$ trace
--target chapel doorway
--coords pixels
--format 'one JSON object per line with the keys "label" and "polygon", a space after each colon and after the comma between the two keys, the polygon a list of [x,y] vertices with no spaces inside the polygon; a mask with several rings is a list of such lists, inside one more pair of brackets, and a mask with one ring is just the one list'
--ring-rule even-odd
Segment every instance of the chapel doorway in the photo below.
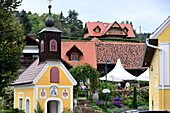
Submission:
{"label": "chapel doorway", "polygon": [[51,100],[53,101],[48,101],[47,106],[47,113],[59,113],[59,102],[57,101]]}

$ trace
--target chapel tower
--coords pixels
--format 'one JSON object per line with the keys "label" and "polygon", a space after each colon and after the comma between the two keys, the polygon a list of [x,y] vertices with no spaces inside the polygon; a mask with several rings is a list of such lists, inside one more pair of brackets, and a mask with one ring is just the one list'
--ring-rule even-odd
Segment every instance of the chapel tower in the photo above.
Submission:
{"label": "chapel tower", "polygon": [[39,61],[40,63],[43,62],[47,61],[56,60],[60,61],[61,59],[61,35],[62,31],[58,30],[58,29],[53,27],[55,22],[53,18],[52,17],[51,12],[51,8],[52,6],[50,5],[48,6],[49,10],[49,14],[46,20],[45,21],[46,28],[45,28],[41,31],[38,33],[39,37]]}

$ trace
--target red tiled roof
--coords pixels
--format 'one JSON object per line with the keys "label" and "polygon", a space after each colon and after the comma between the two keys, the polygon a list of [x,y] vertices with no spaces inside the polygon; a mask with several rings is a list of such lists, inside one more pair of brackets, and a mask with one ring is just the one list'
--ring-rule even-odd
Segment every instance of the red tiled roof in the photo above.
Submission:
{"label": "red tiled roof", "polygon": [[128,36],[126,37],[135,37],[133,30],[130,24],[120,24],[122,23],[118,24],[122,27],[122,29],[125,27],[129,30],[127,34]]}
{"label": "red tiled roof", "polygon": [[[96,58],[95,43],[96,42],[92,42],[78,41],[62,41],[61,44],[61,58],[70,64],[74,66],[79,65],[86,63],[90,64],[93,68],[97,68]],[[83,54],[83,56],[81,58],[80,62],[73,62],[69,61],[69,57],[65,54],[75,45]]]}
{"label": "red tiled roof", "polygon": [[91,41],[97,43],[98,43],[102,42],[97,38],[95,37],[90,40]]}
{"label": "red tiled roof", "polygon": [[96,42],[96,55],[97,63],[105,63],[107,59],[110,59],[113,63],[117,61],[117,59],[121,59],[121,63],[126,67],[130,68],[134,68],[141,67],[142,60],[144,49],[144,45],[146,44],[142,43],[131,43],[115,42],[101,42],[103,43],[99,43],[97,44]]}
{"label": "red tiled roof", "polygon": [[[87,34],[90,36],[101,36],[105,34],[108,29],[109,31],[109,28],[116,22],[110,23],[106,23],[105,22],[106,26],[105,28],[104,23],[100,22],[86,22],[86,28],[87,28],[89,33]],[[121,24],[120,22],[119,26],[120,25],[122,29],[126,26],[127,29],[129,30],[127,34],[127,37],[135,37],[134,33],[130,24]],[[102,30],[98,33],[97,33],[94,31],[92,30],[97,26],[99,26],[101,29]]]}

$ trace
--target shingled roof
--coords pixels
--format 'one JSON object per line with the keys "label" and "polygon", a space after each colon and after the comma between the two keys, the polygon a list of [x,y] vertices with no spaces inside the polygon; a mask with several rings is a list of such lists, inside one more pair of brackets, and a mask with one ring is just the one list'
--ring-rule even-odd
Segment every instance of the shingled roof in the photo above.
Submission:
{"label": "shingled roof", "polygon": [[106,63],[106,60],[109,59],[110,59],[112,63],[116,63],[117,59],[120,59],[122,63],[125,66],[123,67],[132,68],[136,68],[141,67],[142,60],[144,49],[144,45],[146,44],[142,43],[133,43],[117,42],[103,42],[101,43],[96,43],[96,55],[97,63]]}
{"label": "shingled roof", "polygon": [[11,85],[21,84],[32,83],[33,81],[44,67],[46,64],[44,63],[39,64],[39,58],[38,58],[24,71],[14,83],[11,83]]}

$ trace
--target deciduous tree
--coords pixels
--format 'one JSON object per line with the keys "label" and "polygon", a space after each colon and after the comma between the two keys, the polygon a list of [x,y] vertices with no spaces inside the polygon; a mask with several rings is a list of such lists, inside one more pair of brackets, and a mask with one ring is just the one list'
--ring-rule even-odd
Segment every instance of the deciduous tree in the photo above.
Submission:
{"label": "deciduous tree", "polygon": [[[13,14],[14,14],[14,10],[21,4],[21,0],[1,0],[0,3],[0,89],[2,89],[7,86],[8,86],[10,82],[14,81],[18,75],[18,73],[17,72],[20,67],[20,56],[22,55],[22,51],[24,47],[24,43],[23,42],[24,40],[22,26],[15,21]],[[0,96],[3,95],[3,92],[0,92]]]}
{"label": "deciduous tree", "polygon": [[99,74],[97,70],[96,70],[90,65],[86,63],[83,65],[79,65],[74,68],[73,68],[69,70],[70,72],[73,76],[77,82],[77,86],[76,84],[74,92],[76,94],[77,91],[79,86],[81,85],[78,83],[82,82],[86,83],[87,78],[91,79],[90,80],[90,89],[92,93],[95,93],[96,87],[97,89],[98,82],[98,78],[100,74]]}
{"label": "deciduous tree", "polygon": [[26,34],[30,33],[31,29],[31,25],[29,20],[28,15],[26,12],[26,11],[23,10],[21,11],[19,17],[20,15],[20,22],[23,26],[24,30],[24,35],[26,35]]}

